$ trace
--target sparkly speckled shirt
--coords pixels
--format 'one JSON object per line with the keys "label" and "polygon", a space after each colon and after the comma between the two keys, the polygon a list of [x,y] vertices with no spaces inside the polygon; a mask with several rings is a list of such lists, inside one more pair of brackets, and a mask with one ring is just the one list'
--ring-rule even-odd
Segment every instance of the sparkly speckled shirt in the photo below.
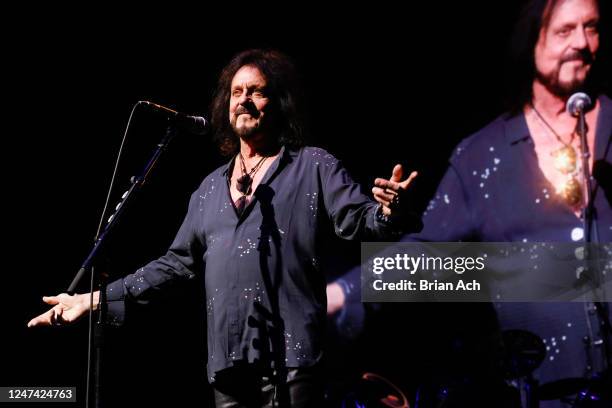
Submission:
{"label": "sparkly speckled shirt", "polygon": [[[535,149],[524,115],[510,116],[506,114],[501,116],[482,129],[460,143],[450,159],[449,167],[422,217],[424,226],[421,232],[402,237],[402,241],[427,241],[450,242],[458,241],[491,242],[568,242],[584,240],[583,222],[561,198],[539,168]],[[534,375],[541,383],[592,374],[603,368],[602,339],[593,306],[587,303],[497,303],[495,307],[501,328],[528,330],[540,336],[546,344],[547,357]],[[601,95],[596,131],[594,160],[612,163],[612,100]],[[593,185],[596,216],[591,239],[595,242],[612,242],[612,210],[603,186],[596,181]],[[352,287],[359,287],[359,271],[358,267],[343,278]],[[542,401],[541,407],[558,406],[548,401]],[[590,338],[592,347],[585,348],[584,337]],[[471,305],[449,304],[454,310]],[[349,296],[359,296],[358,291]]]}
{"label": "sparkly speckled shirt", "polygon": [[400,233],[396,226],[376,218],[377,204],[361,192],[361,187],[352,180],[336,158],[320,148],[307,147],[297,150],[283,148],[264,176],[251,201],[239,217],[232,204],[227,180],[233,161],[221,167],[206,177],[191,199],[186,217],[166,255],[146,265],[135,273],[108,285],[107,292],[109,319],[119,325],[123,320],[126,301],[147,302],[154,292],[167,286],[177,279],[188,279],[199,273],[204,273],[207,316],[208,366],[209,381],[214,382],[216,372],[240,362],[259,363],[267,367],[301,367],[313,365],[321,359],[326,315],[326,279],[319,267],[317,258],[324,230],[333,230],[341,238],[365,240],[390,239]]}
{"label": "sparkly speckled shirt", "polygon": [[[568,242],[585,240],[583,222],[561,198],[539,168],[534,146],[524,115],[511,116],[503,115],[475,134],[460,143],[450,160],[450,166],[423,216],[424,227],[421,233],[407,235],[403,240],[446,241],[532,242]],[[546,359],[534,374],[541,383],[593,374],[605,366],[600,332],[593,306],[587,303],[496,303],[495,308],[502,329],[519,329],[531,331],[541,337],[546,344],[547,354]],[[601,95],[593,155],[595,160],[612,164],[612,100]],[[612,242],[612,210],[603,186],[594,180],[594,205],[596,214],[591,237],[592,242]],[[556,407],[558,402],[542,401],[541,407]],[[591,339],[591,347],[585,347],[584,337]]]}

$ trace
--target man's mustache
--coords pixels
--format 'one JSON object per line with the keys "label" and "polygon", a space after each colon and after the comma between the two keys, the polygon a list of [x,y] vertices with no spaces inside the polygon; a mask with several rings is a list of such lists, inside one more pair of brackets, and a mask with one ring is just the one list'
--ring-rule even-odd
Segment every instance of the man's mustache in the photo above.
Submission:
{"label": "man's mustache", "polygon": [[254,118],[258,118],[259,116],[259,111],[256,109],[250,109],[242,105],[239,105],[235,111],[235,116],[237,116],[243,114],[248,114],[254,117]]}
{"label": "man's mustache", "polygon": [[592,54],[592,53],[587,50],[582,50],[584,51],[576,51],[569,54],[563,57],[560,62],[561,64],[566,62],[575,61],[581,61],[586,64],[590,64],[593,62],[594,58]]}

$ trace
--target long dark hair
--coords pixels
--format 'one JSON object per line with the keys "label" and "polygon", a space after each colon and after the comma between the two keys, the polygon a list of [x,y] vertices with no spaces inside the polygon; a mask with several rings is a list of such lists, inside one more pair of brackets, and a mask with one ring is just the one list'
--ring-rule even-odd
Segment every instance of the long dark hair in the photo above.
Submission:
{"label": "long dark hair", "polygon": [[276,126],[279,144],[294,148],[302,146],[305,138],[304,117],[302,106],[302,90],[298,74],[294,64],[290,58],[279,51],[267,49],[249,49],[234,56],[221,72],[211,106],[211,120],[215,133],[214,138],[217,143],[222,154],[228,156],[236,153],[239,148],[239,138],[234,132],[229,122],[229,111],[230,89],[232,80],[237,71],[244,66],[254,66],[261,72],[266,79],[268,87],[267,91],[272,102],[277,117]]}
{"label": "long dark hair", "polygon": [[[515,27],[508,49],[508,56],[506,64],[506,104],[509,111],[513,114],[519,114],[525,105],[531,101],[533,82],[536,76],[535,57],[535,47],[538,41],[541,29],[549,24],[552,12],[561,0],[529,0],[524,6]],[[600,16],[600,39],[602,44],[598,52],[598,59],[594,64],[584,86],[585,90],[595,96],[600,91],[605,79],[605,66],[608,61],[601,61],[606,54],[607,43],[606,32],[605,11],[602,2],[598,1]]]}

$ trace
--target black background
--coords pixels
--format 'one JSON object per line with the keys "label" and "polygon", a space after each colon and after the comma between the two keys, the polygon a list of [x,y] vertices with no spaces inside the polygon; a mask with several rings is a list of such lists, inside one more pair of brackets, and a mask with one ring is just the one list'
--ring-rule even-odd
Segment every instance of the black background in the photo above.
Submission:
{"label": "black background", "polygon": [[[234,53],[250,47],[274,47],[294,58],[305,80],[313,143],[336,155],[368,192],[375,176],[388,177],[395,162],[420,172],[415,197],[417,208],[425,206],[445,169],[448,156],[456,143],[503,112],[503,79],[505,50],[521,3],[512,1],[479,1],[396,5],[372,4],[337,6],[308,5],[262,9],[260,4],[234,5],[224,10],[148,6],[135,10],[103,7],[82,9],[54,6],[25,8],[3,16],[11,25],[3,30],[5,107],[3,139],[4,211],[4,265],[0,378],[1,386],[77,386],[81,403],[84,391],[87,338],[86,321],[64,329],[26,329],[27,320],[47,309],[40,297],[65,291],[92,244],[120,141],[134,102],[148,99],[184,112],[205,115],[219,71]],[[205,384],[205,350],[198,284],[162,305],[154,305],[127,328],[109,333],[106,358],[106,382],[111,398],[140,406],[161,401],[179,401],[180,406],[204,406],[209,391]],[[182,135],[175,141],[149,186],[131,210],[114,248],[109,268],[115,278],[164,253],[182,219],[190,195],[204,176],[224,162],[208,138]],[[164,130],[163,119],[140,109],[134,115],[115,194],[124,191],[130,176],[139,172]],[[414,330],[409,321],[388,330],[392,336]],[[407,378],[418,377],[411,367],[405,367]],[[416,330],[427,339],[428,331]]]}

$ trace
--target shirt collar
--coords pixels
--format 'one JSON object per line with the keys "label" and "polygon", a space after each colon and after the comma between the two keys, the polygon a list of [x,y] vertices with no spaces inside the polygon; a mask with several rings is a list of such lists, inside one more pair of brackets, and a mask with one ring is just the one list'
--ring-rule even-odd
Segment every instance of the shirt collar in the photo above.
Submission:
{"label": "shirt collar", "polygon": [[518,142],[528,139],[530,137],[530,133],[527,124],[524,113],[513,115],[508,114],[505,118],[505,136],[509,143],[509,144],[514,145]]}
{"label": "shirt collar", "polygon": [[[612,134],[612,100],[604,95],[598,97],[600,104],[600,111],[598,117],[596,132],[595,159],[605,157],[606,152],[610,145],[610,141]],[[513,145],[520,141],[528,139],[530,134],[524,113],[513,115],[507,114],[504,119],[505,123],[505,135],[510,145]]]}
{"label": "shirt collar", "polygon": [[[280,160],[275,163],[274,168],[269,171],[270,174],[275,172],[276,168],[282,163],[286,163],[290,162],[297,153],[295,150],[290,149],[283,145],[279,152]],[[231,168],[236,157],[235,155],[223,166],[222,171],[223,176],[227,176],[228,173]]]}

